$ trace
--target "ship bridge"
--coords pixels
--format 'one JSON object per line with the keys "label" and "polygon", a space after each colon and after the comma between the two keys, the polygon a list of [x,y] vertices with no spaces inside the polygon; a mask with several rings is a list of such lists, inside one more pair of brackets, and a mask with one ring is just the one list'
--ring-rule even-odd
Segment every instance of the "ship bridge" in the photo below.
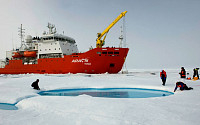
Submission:
{"label": "ship bridge", "polygon": [[47,34],[49,35],[45,35],[42,37],[42,41],[44,42],[55,41],[60,41],[72,43],[76,43],[74,39],[70,37],[60,34]]}
{"label": "ship bridge", "polygon": [[73,38],[60,34],[56,34],[56,30],[55,25],[48,23],[49,32],[44,32],[42,38],[41,36],[41,40],[38,45],[38,58],[56,58],[63,57],[65,55],[71,55],[73,53],[78,53],[78,49],[75,40]]}

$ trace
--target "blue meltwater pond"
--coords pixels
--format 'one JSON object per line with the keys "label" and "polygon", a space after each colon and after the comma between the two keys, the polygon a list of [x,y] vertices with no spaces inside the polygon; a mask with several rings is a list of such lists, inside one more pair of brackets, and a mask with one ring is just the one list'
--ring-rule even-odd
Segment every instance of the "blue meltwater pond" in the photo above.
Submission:
{"label": "blue meltwater pond", "polygon": [[[56,90],[42,91],[37,94],[44,96],[72,96],[87,95],[94,97],[115,98],[143,98],[158,97],[162,97],[167,96],[175,94],[172,92],[161,90],[152,89],[134,88],[78,88],[76,89],[58,89]],[[16,110],[19,108],[15,106],[18,102],[24,99],[30,98],[35,96],[30,95],[32,96],[27,96],[20,99],[15,103],[14,104],[4,103],[0,103],[0,110]]]}
{"label": "blue meltwater pond", "polygon": [[160,97],[167,96],[175,94],[172,92],[161,90],[150,89],[136,88],[78,88],[76,89],[61,89],[45,91],[42,91],[37,94],[39,94],[43,96],[75,96],[84,95],[82,94],[88,95],[93,97],[97,97],[114,98],[145,98],[156,97]]}
{"label": "blue meltwater pond", "polygon": [[7,110],[17,110],[18,109],[15,105],[15,104],[4,103],[0,103],[0,109]]}

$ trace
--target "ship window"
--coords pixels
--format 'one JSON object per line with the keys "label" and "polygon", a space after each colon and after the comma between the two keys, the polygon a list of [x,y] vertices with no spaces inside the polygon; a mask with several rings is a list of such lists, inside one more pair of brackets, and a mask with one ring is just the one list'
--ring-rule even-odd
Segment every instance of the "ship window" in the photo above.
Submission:
{"label": "ship window", "polygon": [[113,54],[113,52],[108,52],[108,54]]}
{"label": "ship window", "polygon": [[101,54],[101,52],[97,52],[97,54]]}
{"label": "ship window", "polygon": [[42,51],[41,48],[40,51]]}
{"label": "ship window", "polygon": [[51,50],[50,48],[49,50]]}
{"label": "ship window", "polygon": [[119,54],[119,52],[114,52],[114,54]]}
{"label": "ship window", "polygon": [[102,54],[107,54],[107,52],[102,52]]}
{"label": "ship window", "polygon": [[56,51],[56,48],[55,49]]}
{"label": "ship window", "polygon": [[60,48],[59,49],[60,51]]}

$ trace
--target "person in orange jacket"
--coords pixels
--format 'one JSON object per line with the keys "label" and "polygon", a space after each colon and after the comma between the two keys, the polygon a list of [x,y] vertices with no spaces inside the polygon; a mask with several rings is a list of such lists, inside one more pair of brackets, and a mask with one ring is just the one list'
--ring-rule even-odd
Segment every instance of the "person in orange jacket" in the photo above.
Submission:
{"label": "person in orange jacket", "polygon": [[163,84],[161,85],[165,86],[167,75],[165,71],[163,69],[160,73],[160,77],[162,80]]}

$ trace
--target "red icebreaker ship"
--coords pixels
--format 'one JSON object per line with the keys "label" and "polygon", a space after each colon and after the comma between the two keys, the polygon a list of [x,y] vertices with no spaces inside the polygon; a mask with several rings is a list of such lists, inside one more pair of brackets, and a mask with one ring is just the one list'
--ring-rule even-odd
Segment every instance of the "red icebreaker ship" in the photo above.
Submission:
{"label": "red icebreaker ship", "polygon": [[[127,11],[120,14],[102,33],[98,33],[97,43],[95,48],[83,53],[79,53],[75,40],[72,38],[61,34],[57,34],[56,31],[55,25],[48,23],[49,32],[44,32],[42,37],[33,37],[29,35],[26,37],[26,41],[22,43],[20,48],[13,51],[6,51],[6,59],[0,62],[0,74],[24,74],[28,73],[47,74],[53,74],[76,73],[87,73],[92,74],[107,73],[105,72],[112,73],[118,73],[122,68],[129,50],[128,48],[102,47],[104,45],[106,36],[111,27],[120,20],[125,15]],[[21,33],[23,33],[22,30],[23,30],[21,25]],[[100,39],[104,36],[103,40]],[[21,38],[24,36],[21,34]]]}

